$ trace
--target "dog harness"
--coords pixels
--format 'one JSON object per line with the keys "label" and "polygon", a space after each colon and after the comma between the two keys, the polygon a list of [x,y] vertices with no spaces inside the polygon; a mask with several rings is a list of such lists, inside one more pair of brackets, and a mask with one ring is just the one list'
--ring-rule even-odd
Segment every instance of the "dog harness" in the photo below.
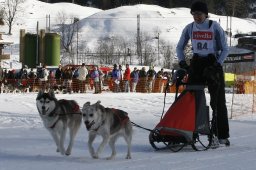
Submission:
{"label": "dog harness", "polygon": [[[115,117],[113,118],[117,119],[118,119],[118,120],[121,124],[122,126],[128,122],[129,118],[126,112],[123,111],[118,109],[112,108],[111,107],[112,112],[113,112]],[[110,108],[105,108],[108,109]]]}
{"label": "dog harness", "polygon": [[111,110],[109,111],[113,113],[113,115],[114,123],[112,124],[110,130],[111,128],[110,134],[116,133],[119,129],[120,127],[124,127],[125,125],[129,120],[128,114],[125,112],[121,110],[113,108],[107,108],[105,109],[109,109]]}
{"label": "dog harness", "polygon": [[49,127],[47,128],[53,129],[56,125],[58,121],[58,119],[56,119],[56,120],[53,124],[53,125]]}
{"label": "dog harness", "polygon": [[[114,117],[114,122],[119,122],[120,123],[115,123],[117,124],[113,123],[113,126],[112,124],[111,129],[115,129],[110,132],[110,134],[113,134],[116,130],[117,132],[118,127],[117,129],[118,125],[121,125],[122,128],[129,120],[128,114],[125,112],[121,110],[113,108],[105,108],[106,110],[106,112],[110,112],[114,113],[113,116],[114,116],[113,119]],[[104,125],[106,120],[103,120],[101,124],[96,128],[93,130],[96,132],[98,131],[100,127]]]}
{"label": "dog harness", "polygon": [[[60,116],[66,116],[68,115],[63,113],[65,113],[64,108],[65,110],[64,106],[68,104],[70,104],[67,100],[63,99],[58,101],[60,103],[58,103],[61,110],[62,114],[53,114],[57,111],[55,110],[59,107],[57,107],[49,114],[49,117]],[[69,114],[80,114],[79,109],[80,109],[78,104],[74,102],[72,102],[72,107],[71,107],[73,112]],[[49,128],[53,129],[56,125],[58,121],[58,118],[53,124],[53,125],[49,127]]]}

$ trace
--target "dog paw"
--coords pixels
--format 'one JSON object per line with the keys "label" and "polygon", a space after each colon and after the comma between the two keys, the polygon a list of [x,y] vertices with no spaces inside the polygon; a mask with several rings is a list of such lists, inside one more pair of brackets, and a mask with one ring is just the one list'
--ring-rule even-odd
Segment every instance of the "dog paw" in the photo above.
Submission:
{"label": "dog paw", "polygon": [[69,156],[71,154],[71,150],[72,149],[68,148],[65,153],[65,155]]}
{"label": "dog paw", "polygon": [[116,156],[109,156],[111,157],[107,157],[106,160],[111,160]]}
{"label": "dog paw", "polygon": [[92,158],[97,159],[99,158],[98,155],[92,155]]}
{"label": "dog paw", "polygon": [[126,158],[127,159],[131,159],[131,155],[127,155]]}
{"label": "dog paw", "polygon": [[65,150],[60,150],[61,155],[65,155]]}

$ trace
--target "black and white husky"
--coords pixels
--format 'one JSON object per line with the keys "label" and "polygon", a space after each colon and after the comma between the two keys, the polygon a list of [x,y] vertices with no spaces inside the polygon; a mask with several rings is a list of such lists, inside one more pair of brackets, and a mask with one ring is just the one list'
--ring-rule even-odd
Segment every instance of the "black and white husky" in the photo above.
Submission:
{"label": "black and white husky", "polygon": [[[41,90],[40,90],[36,99],[36,103],[39,114],[42,119],[44,125],[47,130],[49,131],[53,138],[57,146],[57,152],[59,152],[63,155],[70,155],[74,141],[74,139],[79,129],[81,124],[82,116],[79,106],[74,100],[57,100],[53,91],[51,90],[47,93],[46,93]],[[64,144],[65,138],[67,131],[67,129],[69,129],[69,133],[70,135],[68,148],[65,151]]]}
{"label": "black and white husky", "polygon": [[[90,105],[90,102],[85,103],[82,110],[83,117],[83,121],[86,127],[89,132],[89,136],[88,143],[89,151],[92,157],[96,159],[99,158],[99,154],[103,151],[103,149],[108,142],[112,150],[112,152],[111,156],[106,159],[112,159],[114,158],[116,154],[115,143],[117,139],[119,136],[123,136],[126,142],[127,142],[128,148],[127,152],[126,159],[131,159],[131,155],[130,148],[131,150],[132,130],[132,125],[130,121],[127,113],[121,110],[110,108],[106,108],[100,104],[100,100],[94,104]],[[96,152],[95,151],[93,147],[93,142],[97,135],[102,135],[103,139]]]}

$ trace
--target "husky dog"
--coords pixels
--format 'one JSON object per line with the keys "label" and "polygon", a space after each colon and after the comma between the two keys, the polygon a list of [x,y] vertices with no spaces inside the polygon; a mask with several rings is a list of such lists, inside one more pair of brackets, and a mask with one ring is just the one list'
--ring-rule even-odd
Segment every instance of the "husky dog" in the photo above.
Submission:
{"label": "husky dog", "polygon": [[[108,142],[112,150],[112,152],[111,156],[107,158],[109,160],[114,158],[116,154],[115,143],[117,139],[119,136],[123,136],[128,145],[128,149],[126,157],[126,159],[131,159],[131,154],[130,152],[132,136],[132,125],[130,121],[127,113],[121,110],[110,108],[106,108],[100,104],[100,100],[94,104],[90,105],[90,102],[85,103],[82,109],[83,119],[84,123],[86,127],[89,132],[89,136],[88,143],[89,151],[92,157],[96,159],[99,158],[99,154],[103,151],[103,149]],[[94,150],[93,146],[93,142],[97,135],[102,135],[103,139],[96,152]]]}
{"label": "husky dog", "polygon": [[[80,110],[79,105],[73,100],[57,100],[56,98],[53,90],[51,90],[47,93],[40,90],[36,99],[36,103],[39,114],[42,119],[44,125],[48,131],[49,131],[53,138],[57,146],[57,152],[59,152],[63,155],[65,154],[70,156],[74,140],[82,121],[82,114]],[[70,133],[69,144],[67,150],[65,150],[64,145],[65,137],[67,132],[67,128],[69,128],[69,135]]]}

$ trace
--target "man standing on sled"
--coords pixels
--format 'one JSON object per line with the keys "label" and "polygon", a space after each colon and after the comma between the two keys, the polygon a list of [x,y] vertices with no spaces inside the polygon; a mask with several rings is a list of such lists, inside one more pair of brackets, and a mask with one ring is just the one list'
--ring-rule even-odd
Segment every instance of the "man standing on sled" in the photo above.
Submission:
{"label": "man standing on sled", "polygon": [[[193,3],[191,7],[191,13],[193,17],[194,21],[188,25],[184,28],[176,49],[180,67],[188,71],[188,84],[207,84],[211,98],[210,104],[214,114],[217,118],[213,124],[213,126],[218,126],[212,129],[214,133],[218,138],[219,144],[224,144],[229,147],[230,143],[228,137],[229,139],[229,127],[226,103],[225,94],[225,89],[224,74],[223,70],[222,65],[228,54],[228,48],[226,36],[224,31],[218,23],[214,21],[208,19],[208,8],[206,4],[202,2],[198,1]],[[193,56],[190,62],[189,67],[185,59],[184,50],[189,40],[191,40],[192,46]]]}

